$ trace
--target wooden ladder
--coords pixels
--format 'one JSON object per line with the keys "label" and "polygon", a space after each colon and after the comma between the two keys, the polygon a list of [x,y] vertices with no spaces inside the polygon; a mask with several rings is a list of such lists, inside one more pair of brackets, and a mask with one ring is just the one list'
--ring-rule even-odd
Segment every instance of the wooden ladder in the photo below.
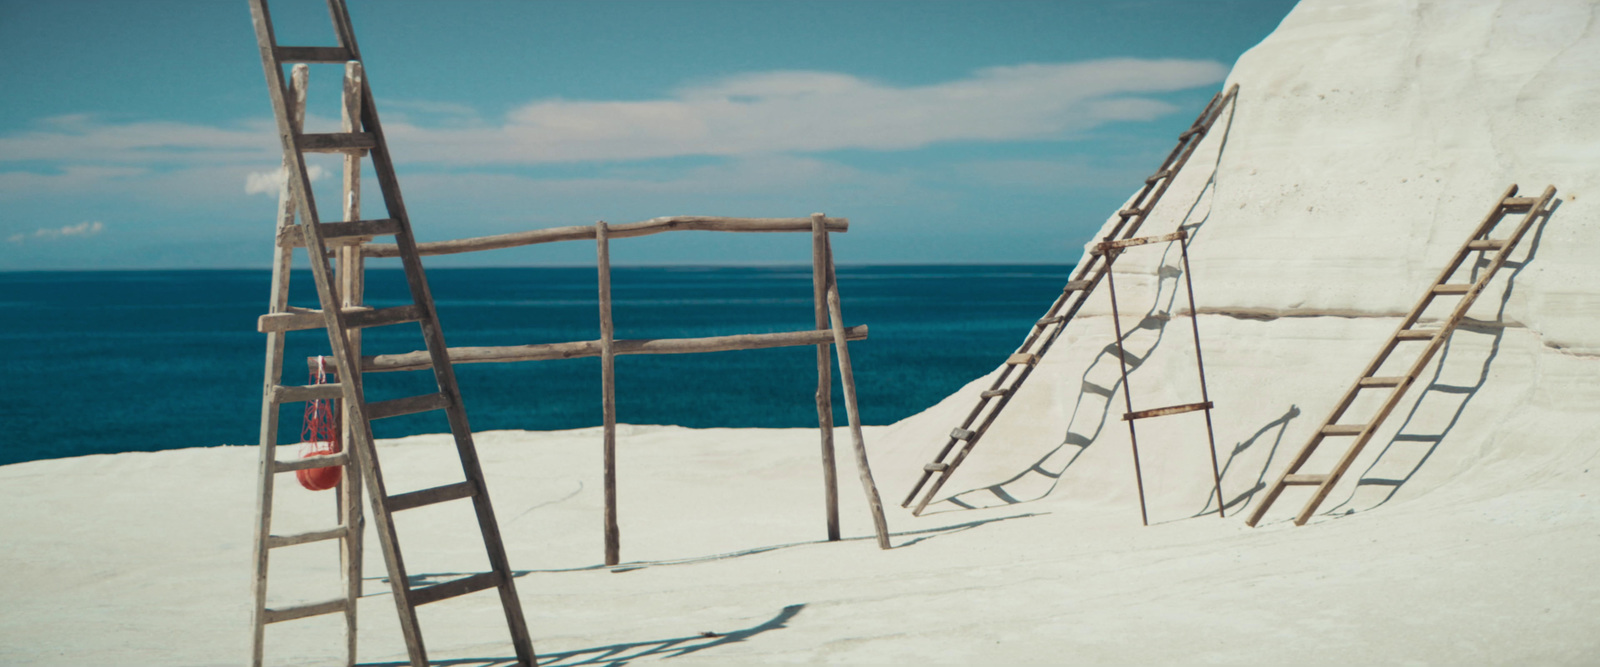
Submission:
{"label": "wooden ladder", "polygon": [[[1512,251],[1537,217],[1547,215],[1556,190],[1551,185],[1538,197],[1517,197],[1518,186],[1513,185],[1498,199],[1490,212],[1431,285],[1306,444],[1274,483],[1263,501],[1248,518],[1247,525],[1255,526],[1287,486],[1315,486],[1315,493],[1295,518],[1295,525],[1304,525],[1331,491],[1425,367],[1459,324],[1478,296],[1508,259]],[[1308,474],[1299,472],[1323,441],[1330,437],[1355,437],[1352,443],[1330,472],[1323,474]],[[1389,395],[1373,417],[1363,423],[1338,423],[1361,392],[1368,390],[1389,390]],[[1386,361],[1403,343],[1426,342],[1426,347],[1402,375],[1379,376]],[[1448,282],[1468,256],[1475,252],[1494,253],[1488,266],[1475,281],[1463,283]],[[1416,326],[1424,312],[1437,298],[1459,297],[1459,301],[1446,319],[1436,327],[1424,328]],[[1509,236],[1499,239],[1489,239],[1490,232],[1509,214],[1526,211],[1526,215]]]}
{"label": "wooden ladder", "polygon": [[[1211,412],[1215,404],[1210,400],[1204,369],[1198,324],[1198,312],[1195,302],[1187,248],[1189,235],[1187,230],[1181,228],[1176,232],[1165,235],[1104,242],[1097,245],[1094,251],[1106,257],[1106,278],[1112,310],[1112,318],[1126,409],[1122,419],[1129,425],[1131,450],[1140,504],[1142,524],[1148,526],[1148,516],[1142,476],[1135,423],[1139,420],[1204,410],[1216,497],[1219,505],[1219,517],[1225,517],[1225,510],[1220,488],[1220,475],[1217,458]],[[1113,273],[1110,269],[1119,255],[1128,248],[1177,241],[1180,245],[1183,275],[1189,304],[1201,398],[1199,402],[1135,411],[1133,407],[1132,389],[1128,376],[1128,366]]]}
{"label": "wooden ladder", "polygon": [[[1106,274],[1109,265],[1098,255],[1092,255],[1082,263],[1043,317],[1036,322],[1021,347],[1007,359],[1000,373],[958,427],[954,428],[932,462],[925,465],[921,477],[902,502],[902,507],[907,507],[935,474],[939,476],[916,505],[913,514],[919,515],[969,454],[1081,308]],[[1236,84],[1214,96],[1188,129],[1181,133],[1177,144],[1154,174],[1148,177],[1130,206],[1117,212],[1119,219],[1103,240],[1111,241],[1132,239],[1223,111],[1236,97],[1238,88]],[[958,442],[964,443],[952,458],[948,458]]]}
{"label": "wooden ladder", "polygon": [[[354,78],[352,94],[360,109],[342,133],[302,134],[304,69],[296,67],[294,88],[287,87],[283,67],[287,63],[347,64],[347,71],[362,72],[360,55],[344,0],[328,0],[338,47],[278,47],[266,0],[249,1],[283,152],[289,202],[281,211],[275,252],[270,312],[259,319],[258,328],[268,335],[261,429],[260,488],[255,556],[252,665],[262,664],[265,625],[342,611],[347,621],[347,666],[355,663],[355,607],[360,594],[359,555],[361,526],[357,485],[365,485],[411,665],[428,665],[415,607],[490,588],[497,589],[519,666],[534,666],[535,657],[452,367],[370,89],[363,75]],[[465,498],[472,502],[491,571],[415,588],[410,586],[392,519],[392,513]],[[425,490],[389,495],[381,471],[369,421],[436,410],[446,412],[465,480]],[[359,351],[352,346],[362,328],[418,323],[438,392],[369,403],[363,393]],[[327,255],[330,247],[382,235],[394,236],[412,297],[411,304],[379,309],[343,305]],[[387,218],[321,223],[303,158],[306,152],[369,154],[387,212]],[[345,592],[332,600],[288,607],[267,608],[268,554],[274,549],[333,539],[342,540],[345,561]],[[274,476],[294,470],[341,465],[347,482],[342,505],[341,524],[333,529],[281,536],[270,533]],[[339,400],[347,430],[345,452],[287,462],[276,460],[279,405],[316,399]],[[305,386],[284,385],[281,377],[286,332],[325,328],[339,382]],[[289,272],[294,247],[306,248],[320,303],[320,309],[292,308],[286,303]],[[345,266],[340,274],[360,274]]]}

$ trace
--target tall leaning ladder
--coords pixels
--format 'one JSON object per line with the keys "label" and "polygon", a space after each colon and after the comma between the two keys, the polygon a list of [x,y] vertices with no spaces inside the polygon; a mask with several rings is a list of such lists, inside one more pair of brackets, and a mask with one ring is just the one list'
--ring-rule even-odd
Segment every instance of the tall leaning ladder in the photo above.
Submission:
{"label": "tall leaning ladder", "polygon": [[[938,477],[916,505],[913,514],[919,516],[975,446],[1084,304],[1106,274],[1109,266],[1100,255],[1092,255],[1082,263],[1043,317],[1035,323],[1021,347],[1007,359],[1003,368],[990,387],[981,393],[978,401],[960,425],[952,430],[933,462],[925,465],[921,477],[901,504],[908,507],[934,476]],[[1214,96],[1188,129],[1181,133],[1177,144],[1154,174],[1149,176],[1129,207],[1118,211],[1119,220],[1102,240],[1119,241],[1133,238],[1173,181],[1224,110],[1236,97],[1238,88],[1237,84]],[[958,442],[966,443],[949,459]]]}
{"label": "tall leaning ladder", "polygon": [[[286,63],[330,63],[359,71],[361,59],[344,0],[328,0],[338,47],[280,47],[276,43],[266,0],[250,0],[254,25],[284,153],[287,185],[294,206],[282,215],[275,256],[271,312],[259,319],[259,330],[269,334],[261,427],[261,474],[256,545],[252,664],[261,665],[266,624],[341,612],[347,617],[348,664],[355,664],[354,615],[361,580],[347,561],[345,594],[328,601],[283,608],[267,608],[268,555],[272,549],[331,539],[343,540],[347,558],[359,559],[360,521],[349,511],[335,529],[283,536],[270,534],[273,483],[276,474],[304,468],[342,465],[346,473],[358,472],[367,492],[410,662],[417,667],[428,665],[415,607],[490,588],[497,589],[519,665],[532,666],[536,661],[512,575],[487,492],[470,429],[370,89],[364,77],[358,77],[360,116],[345,133],[304,134],[289,102],[304,95],[303,78],[293,91],[286,85],[283,67]],[[411,588],[401,554],[391,513],[466,498],[472,502],[491,570],[438,584]],[[370,420],[435,410],[445,411],[466,479],[443,486],[389,496],[373,443]],[[360,328],[419,323],[438,392],[371,403],[364,401],[358,354],[350,343]],[[379,235],[394,235],[413,303],[389,308],[342,307],[328,258],[329,245]],[[369,152],[388,218],[320,223],[304,160],[306,152],[358,153]],[[276,456],[279,405],[315,399],[340,399],[349,436],[345,453],[281,463]],[[326,328],[339,382],[298,387],[281,384],[284,338],[288,331]],[[287,306],[288,274],[293,247],[305,247],[319,296],[320,310]]]}
{"label": "tall leaning ladder", "polygon": [[[1329,494],[1432,358],[1459,324],[1482,291],[1506,262],[1519,241],[1537,218],[1547,215],[1556,190],[1549,185],[1539,197],[1517,197],[1518,186],[1512,185],[1497,201],[1494,207],[1431,285],[1306,444],[1273,484],[1264,500],[1249,517],[1247,525],[1255,526],[1287,486],[1316,486],[1312,497],[1295,518],[1295,525],[1304,525]],[[1329,437],[1355,437],[1353,441],[1328,474],[1309,474],[1299,472],[1322,442]],[[1362,390],[1385,390],[1391,392],[1374,416],[1364,423],[1344,424],[1339,422]],[[1384,364],[1401,345],[1410,342],[1426,342],[1426,346],[1401,376],[1379,376]],[[1490,263],[1475,281],[1463,283],[1448,282],[1470,255],[1478,252],[1493,253]],[[1457,304],[1437,327],[1416,327],[1424,312],[1437,298],[1459,297]],[[1498,239],[1489,238],[1495,227],[1509,214],[1526,211],[1526,215],[1509,236]]]}

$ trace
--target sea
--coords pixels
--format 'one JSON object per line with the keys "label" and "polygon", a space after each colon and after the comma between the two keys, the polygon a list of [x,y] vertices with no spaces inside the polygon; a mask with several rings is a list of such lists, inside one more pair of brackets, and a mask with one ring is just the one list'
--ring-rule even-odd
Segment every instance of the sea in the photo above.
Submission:
{"label": "sea", "polygon": [[[257,332],[256,320],[267,308],[271,272],[264,270],[0,272],[0,465],[42,459],[259,442],[266,335]],[[838,278],[845,324],[869,326],[869,339],[849,343],[862,421],[869,425],[889,424],[919,412],[1002,363],[1060,292],[1073,265],[893,266],[838,266]],[[619,423],[744,428],[817,427],[815,346],[697,354],[620,356],[616,360],[617,415]],[[814,329],[810,266],[614,267],[613,312],[616,339],[694,337]],[[592,267],[433,268],[427,274],[447,342],[451,347],[516,345],[598,339],[597,271]],[[602,420],[600,361],[581,359],[455,366],[472,430],[557,430],[598,426]],[[325,332],[291,332],[283,371],[285,385],[310,381],[310,360],[329,351]],[[436,391],[429,372],[367,374],[368,401]],[[423,348],[418,326],[406,325],[365,330],[365,354],[401,353]],[[366,302],[379,308],[411,302],[399,269],[368,270]],[[377,438],[448,431],[441,412],[375,421]],[[288,404],[279,417],[280,443],[299,443],[304,406]],[[317,299],[309,272],[297,271],[291,280],[291,305],[314,307]],[[847,423],[836,365],[833,384],[836,423]]]}

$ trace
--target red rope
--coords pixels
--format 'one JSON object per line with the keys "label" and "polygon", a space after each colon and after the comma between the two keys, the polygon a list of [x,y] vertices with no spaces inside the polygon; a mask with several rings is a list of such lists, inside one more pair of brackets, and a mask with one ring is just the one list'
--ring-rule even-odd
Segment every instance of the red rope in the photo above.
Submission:
{"label": "red rope", "polygon": [[[302,458],[332,454],[342,451],[339,422],[336,413],[335,401],[331,399],[316,399],[306,403],[302,432]],[[331,489],[339,483],[342,469],[338,466],[296,470],[297,481],[306,489],[316,491]],[[328,375],[324,358],[319,356],[317,370],[310,372],[311,384],[327,384]]]}

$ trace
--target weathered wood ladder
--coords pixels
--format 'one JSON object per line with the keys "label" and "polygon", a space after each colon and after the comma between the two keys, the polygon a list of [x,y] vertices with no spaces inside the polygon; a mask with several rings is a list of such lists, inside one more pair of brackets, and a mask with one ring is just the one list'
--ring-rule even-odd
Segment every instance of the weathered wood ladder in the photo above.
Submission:
{"label": "weathered wood ladder", "polygon": [[[361,532],[359,486],[365,485],[411,665],[418,667],[428,664],[415,607],[490,588],[497,589],[519,665],[534,666],[535,656],[452,367],[370,89],[362,74],[361,59],[344,0],[328,0],[338,47],[278,47],[266,0],[250,0],[255,30],[284,154],[285,188],[274,255],[270,312],[259,319],[258,328],[268,336],[260,442],[260,488],[255,556],[252,665],[262,664],[266,624],[341,612],[346,616],[347,665],[355,664],[356,602],[360,595]],[[491,571],[412,589],[401,554],[391,513],[462,499],[471,500]],[[445,411],[465,478],[462,482],[389,496],[380,469],[369,420],[433,411]],[[419,323],[438,392],[370,403],[364,397],[360,370],[359,333],[362,328]],[[345,590],[341,596],[322,602],[279,608],[267,608],[268,555],[274,549],[334,539],[341,540]],[[336,528],[282,536],[270,533],[274,479],[281,472],[342,465],[341,522]],[[388,218],[321,223],[303,156],[306,152],[342,153],[346,159],[346,179],[360,172],[350,164],[369,153]],[[346,247],[358,241],[382,235],[394,236],[412,298],[409,305],[378,309],[358,306],[360,268],[341,265],[342,296],[327,256],[330,246],[341,248],[341,262],[360,259]],[[340,400],[345,426],[345,451],[324,456],[282,462],[276,458],[279,405],[316,399]],[[285,63],[346,64],[346,124],[342,133],[306,134],[300,130],[304,114],[305,64],[294,67],[292,88],[285,83]],[[281,383],[286,332],[325,328],[338,374],[337,383],[296,386]],[[287,301],[293,248],[306,248],[321,309],[291,308]],[[346,201],[346,214],[355,211],[352,201]]]}
{"label": "weathered wood ladder", "polygon": [[[1093,254],[1088,260],[1082,263],[1043,317],[1035,323],[1021,347],[1007,359],[1003,368],[988,390],[982,392],[977,403],[958,427],[954,428],[932,462],[925,465],[921,477],[901,504],[907,507],[935,474],[939,476],[917,504],[912,514],[919,515],[965,459],[1084,304],[1106,274],[1109,265]],[[1110,241],[1132,239],[1223,111],[1236,97],[1238,88],[1236,84],[1216,94],[1187,130],[1181,133],[1177,144],[1154,174],[1148,177],[1131,205],[1118,213],[1119,219],[1103,240]],[[948,460],[958,442],[966,443]]]}
{"label": "weathered wood ladder", "polygon": [[[1409,388],[1459,324],[1482,291],[1506,262],[1514,248],[1536,219],[1547,215],[1556,190],[1549,185],[1539,197],[1517,197],[1518,186],[1512,185],[1497,201],[1492,209],[1435,280],[1301,450],[1273,484],[1263,502],[1257,506],[1247,521],[1248,525],[1255,526],[1287,486],[1316,486],[1315,493],[1295,518],[1295,525],[1304,525],[1329,494]],[[1328,436],[1355,438],[1328,474],[1307,474],[1299,471]],[[1374,415],[1363,424],[1338,423],[1362,391],[1388,389],[1390,393]],[[1405,342],[1427,342],[1426,347],[1401,375],[1380,376],[1385,362]],[[1448,283],[1471,253],[1494,252],[1490,263],[1476,280],[1464,283]],[[1416,326],[1424,313],[1436,298],[1461,297],[1453,310],[1437,327],[1421,328]],[[1499,239],[1489,239],[1490,232],[1509,214],[1526,210],[1526,215],[1509,236]]]}
{"label": "weathered wood ladder", "polygon": [[[1126,409],[1122,418],[1128,425],[1130,432],[1130,443],[1143,525],[1149,526],[1137,439],[1136,422],[1140,420],[1200,411],[1204,413],[1212,466],[1215,492],[1219,507],[1219,517],[1225,517],[1211,413],[1214,405],[1210,398],[1206,381],[1198,325],[1198,311],[1195,304],[1190,265],[1187,250],[1189,235],[1187,230],[1181,228],[1176,232],[1166,235],[1102,242],[1095,247],[1095,252],[1106,258],[1106,278],[1112,310],[1112,317]],[[1177,241],[1180,245],[1183,275],[1189,304],[1201,398],[1200,402],[1135,411],[1133,407],[1132,389],[1128,376],[1127,356],[1115,287],[1114,274],[1111,268],[1118,256],[1128,248]]]}

